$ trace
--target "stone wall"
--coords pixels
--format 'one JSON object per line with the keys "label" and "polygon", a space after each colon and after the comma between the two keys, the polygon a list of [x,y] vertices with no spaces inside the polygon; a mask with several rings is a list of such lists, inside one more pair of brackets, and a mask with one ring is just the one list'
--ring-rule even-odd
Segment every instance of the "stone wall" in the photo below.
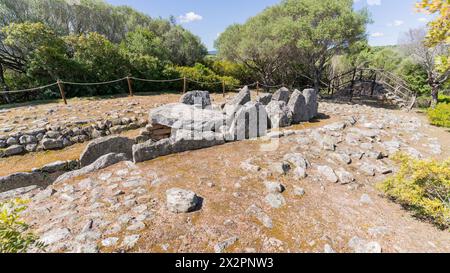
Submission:
{"label": "stone wall", "polygon": [[75,170],[79,168],[79,163],[75,160],[71,161],[60,161],[45,165],[43,168],[35,169],[31,172],[16,173],[6,176],[0,178],[0,192],[4,192],[19,188],[27,187],[35,185],[39,187],[44,188],[51,184],[61,175],[69,171]]}
{"label": "stone wall", "polygon": [[69,123],[62,125],[48,125],[42,128],[36,128],[31,130],[16,132],[6,135],[0,135],[0,157],[6,157],[39,151],[63,149],[76,143],[82,143],[94,139],[114,134],[118,134],[124,131],[137,129],[145,126],[149,121],[135,117],[124,117],[115,119],[98,121],[93,124],[81,121],[73,123]]}

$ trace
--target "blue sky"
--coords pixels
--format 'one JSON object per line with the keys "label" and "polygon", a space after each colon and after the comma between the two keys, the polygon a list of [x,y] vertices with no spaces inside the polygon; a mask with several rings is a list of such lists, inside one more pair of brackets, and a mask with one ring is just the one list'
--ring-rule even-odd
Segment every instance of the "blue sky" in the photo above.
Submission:
{"label": "blue sky", "polygon": [[[265,8],[280,2],[280,0],[221,0],[217,1],[207,0],[105,0],[114,5],[128,5],[153,17],[157,17],[168,18],[172,15],[176,17],[179,23],[200,37],[209,50],[213,50],[214,41],[220,33],[226,29],[226,27],[233,23],[242,23]],[[367,6],[372,16],[374,23],[368,26],[369,39],[370,45],[387,45],[396,44],[400,34],[406,31],[410,28],[416,28],[425,25],[429,17],[420,13],[415,13],[414,8],[414,4],[417,0],[354,0],[356,10]]]}

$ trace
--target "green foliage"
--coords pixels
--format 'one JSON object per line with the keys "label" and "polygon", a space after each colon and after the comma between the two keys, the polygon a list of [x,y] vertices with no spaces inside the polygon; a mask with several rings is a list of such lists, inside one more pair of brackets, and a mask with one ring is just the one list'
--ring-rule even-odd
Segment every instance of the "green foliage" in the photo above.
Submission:
{"label": "green foliage", "polygon": [[174,67],[173,69],[178,72],[181,77],[186,77],[197,82],[189,82],[189,89],[199,89],[215,91],[222,91],[222,83],[225,83],[226,88],[230,89],[240,84],[238,80],[228,76],[220,76],[215,73],[204,65],[197,62],[193,67]]}
{"label": "green foliage", "polygon": [[368,16],[365,11],[357,12],[353,11],[353,1],[349,0],[284,0],[281,4],[268,8],[242,25],[235,24],[229,27],[219,38],[215,43],[221,57],[243,64],[257,74],[260,81],[266,84],[273,84],[283,82],[290,85],[300,84],[300,76],[311,80],[317,86],[327,65],[333,56],[349,51],[354,44],[365,40],[365,26],[368,21]]}
{"label": "green foliage", "polygon": [[[0,15],[4,18],[0,22],[0,29],[4,29],[0,34],[0,62],[4,68],[5,82],[0,82],[1,89],[4,85],[11,89],[26,89],[49,84],[59,79],[68,82],[104,82],[122,78],[128,75],[140,78],[153,79],[166,79],[176,77],[179,73],[167,68],[171,66],[186,66],[201,62],[208,52],[199,38],[180,26],[175,24],[174,20],[153,19],[128,7],[115,7],[100,0],[85,0],[70,4],[63,0],[2,0],[0,4]],[[103,95],[127,92],[128,86],[124,81],[109,84],[92,86],[82,85],[65,85],[66,97]],[[58,87],[39,92],[21,93],[8,95],[9,99],[15,102],[36,99],[59,98]],[[174,89],[181,90],[180,83],[168,83],[164,84],[136,82],[134,85],[135,91],[146,91]],[[0,95],[0,103],[5,98]]]}
{"label": "green foliage", "polygon": [[429,219],[441,227],[446,228],[450,227],[450,158],[443,162],[422,160],[413,159],[403,154],[398,154],[393,158],[400,166],[399,170],[396,174],[376,186],[390,197],[405,206],[413,210],[417,216]]}
{"label": "green foliage", "polygon": [[243,84],[249,84],[254,82],[255,76],[250,69],[245,66],[244,65],[229,61],[216,58],[217,57],[210,57],[205,59],[205,65],[217,74],[221,76],[228,76],[234,78],[238,80]]}
{"label": "green foliage", "polygon": [[38,238],[34,234],[27,231],[29,227],[26,223],[20,220],[20,213],[26,209],[26,202],[19,199],[4,203],[0,203],[0,253],[20,253],[27,252],[31,248],[39,250],[44,250],[45,246],[37,240]]}
{"label": "green foliage", "polygon": [[445,96],[441,95],[439,101],[440,99],[441,103],[438,103],[436,107],[434,109],[432,108],[428,109],[427,114],[431,124],[437,126],[443,127],[450,128],[450,96]]}

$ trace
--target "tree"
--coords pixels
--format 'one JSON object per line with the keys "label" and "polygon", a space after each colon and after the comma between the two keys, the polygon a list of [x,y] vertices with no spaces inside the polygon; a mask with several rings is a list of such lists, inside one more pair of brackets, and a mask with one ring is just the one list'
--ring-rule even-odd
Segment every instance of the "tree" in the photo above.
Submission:
{"label": "tree", "polygon": [[207,52],[206,47],[202,43],[199,37],[196,36],[179,26],[173,26],[170,30],[163,35],[163,46],[167,49],[168,53],[169,59],[172,63],[182,66],[192,66],[197,62],[202,60],[206,56]]}
{"label": "tree", "polygon": [[[438,46],[440,44],[444,43],[450,46],[450,1],[446,0],[421,0],[417,5],[419,11],[425,12],[429,14],[433,14],[438,13],[437,18],[433,21],[429,23],[429,31],[427,35],[427,46],[432,47]],[[444,55],[439,56],[438,60],[438,69],[443,73],[447,73],[450,69],[450,51],[446,51]]]}
{"label": "tree", "polygon": [[447,81],[450,75],[447,71],[443,73],[439,68],[436,59],[448,52],[448,45],[438,44],[433,47],[428,47],[425,43],[426,33],[426,29],[412,29],[405,33],[403,38],[400,42],[403,49],[407,54],[411,56],[414,61],[424,68],[427,73],[427,81],[431,89],[432,103],[433,108],[438,104],[438,95],[440,87]]}
{"label": "tree", "polygon": [[319,89],[324,71],[329,64],[333,56],[349,51],[354,44],[365,40],[365,26],[369,21],[367,11],[354,12],[352,0],[285,0],[280,4],[269,8],[258,15],[249,19],[244,25],[232,25],[220,36],[216,43],[220,56],[232,60],[242,63],[257,73],[264,84],[272,84],[279,81],[293,83],[299,81],[299,77],[306,77],[312,82],[316,89]]}

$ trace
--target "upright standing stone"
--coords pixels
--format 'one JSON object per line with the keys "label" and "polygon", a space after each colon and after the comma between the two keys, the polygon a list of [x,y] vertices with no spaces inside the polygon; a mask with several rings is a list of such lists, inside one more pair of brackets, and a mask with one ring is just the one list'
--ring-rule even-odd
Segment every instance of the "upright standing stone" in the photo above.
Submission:
{"label": "upright standing stone", "polygon": [[282,101],[286,103],[287,104],[289,100],[290,94],[289,90],[287,88],[283,87],[276,91],[272,97],[272,101]]}
{"label": "upright standing stone", "polygon": [[288,103],[288,107],[292,114],[292,123],[297,124],[303,121],[307,121],[309,120],[306,105],[306,100],[302,93],[298,90],[296,89],[291,96],[291,97]]}
{"label": "upright standing stone", "polygon": [[268,116],[270,120],[270,128],[277,128],[286,127],[291,125],[292,117],[291,113],[289,109],[284,101],[271,101],[266,107],[266,109]]}
{"label": "upright standing stone", "polygon": [[246,85],[245,87],[241,89],[238,95],[234,97],[231,101],[227,102],[224,107],[224,111],[227,116],[231,116],[235,114],[239,109],[239,107],[245,105],[246,103],[251,101],[251,96],[249,88]]}
{"label": "upright standing stone", "polygon": [[318,104],[317,93],[315,89],[306,89],[303,91],[303,95],[305,98],[306,105],[307,111],[307,115],[309,121],[318,115]]}
{"label": "upright standing stone", "polygon": [[235,140],[253,139],[259,137],[266,135],[268,127],[268,116],[266,111],[264,107],[261,103],[255,102],[248,102],[243,106],[239,108],[233,121],[230,127],[230,134],[235,137]]}

